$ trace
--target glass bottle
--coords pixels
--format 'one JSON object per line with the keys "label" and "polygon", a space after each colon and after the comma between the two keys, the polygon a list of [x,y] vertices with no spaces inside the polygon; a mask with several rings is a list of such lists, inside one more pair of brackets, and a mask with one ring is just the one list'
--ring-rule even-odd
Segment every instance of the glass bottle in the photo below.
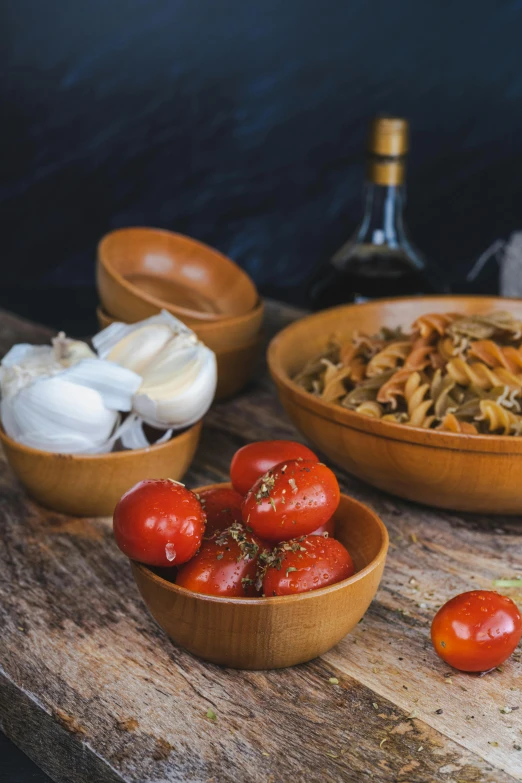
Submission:
{"label": "glass bottle", "polygon": [[370,124],[363,218],[355,233],[334,255],[328,263],[318,269],[309,288],[309,303],[315,310],[346,303],[360,302],[375,298],[436,293],[443,293],[445,289],[437,269],[428,263],[409,240],[403,220],[405,201],[405,162],[408,149],[408,124],[405,119],[392,117],[378,117]]}

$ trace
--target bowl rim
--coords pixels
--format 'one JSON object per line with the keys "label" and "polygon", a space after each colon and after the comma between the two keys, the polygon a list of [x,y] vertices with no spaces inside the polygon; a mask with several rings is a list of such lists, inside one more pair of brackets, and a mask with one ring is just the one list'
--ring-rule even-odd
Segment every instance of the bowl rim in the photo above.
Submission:
{"label": "bowl rim", "polygon": [[501,301],[512,302],[522,305],[522,299],[495,296],[455,295],[440,295],[421,297],[391,297],[358,304],[343,305],[307,315],[286,326],[271,339],[267,351],[267,361],[270,373],[281,395],[291,395],[293,403],[302,409],[331,423],[369,434],[387,441],[397,441],[411,443],[430,448],[439,448],[465,452],[477,452],[507,457],[522,454],[522,436],[518,438],[512,436],[439,432],[435,430],[412,427],[388,421],[384,421],[361,415],[333,403],[321,400],[300,387],[290,378],[282,363],[281,354],[282,346],[288,335],[301,330],[304,322],[310,323],[327,313],[355,308],[370,308],[380,303],[411,302],[418,300],[429,301],[441,305],[447,300],[475,300],[484,304]]}
{"label": "bowl rim", "polygon": [[[192,329],[196,325],[197,330],[203,327],[210,329],[220,327],[224,325],[229,326],[241,326],[246,322],[264,311],[264,303],[263,298],[259,297],[254,308],[243,315],[233,316],[222,318],[215,322],[201,320],[201,322],[194,324],[194,320],[185,325]],[[104,316],[122,322],[114,316],[108,313],[101,302],[97,305],[96,314],[100,313]],[[159,308],[158,313],[162,309],[166,308]]]}
{"label": "bowl rim", "polygon": [[192,243],[205,252],[209,252],[235,269],[239,276],[245,279],[247,283],[256,293],[256,302],[259,297],[256,285],[246,271],[226,255],[215,248],[187,235],[165,229],[148,226],[128,226],[115,229],[103,235],[97,245],[97,259],[107,274],[112,277],[114,281],[129,293],[160,309],[167,309],[173,313],[208,323],[249,315],[257,305],[246,313],[242,313],[238,316],[232,316],[225,314],[207,313],[189,308],[174,305],[145,292],[127,281],[110,263],[105,256],[106,246],[116,235],[136,231],[163,236],[173,239],[186,241]]}
{"label": "bowl rim", "polygon": [[[211,350],[218,356],[229,354],[231,354],[256,347],[262,342],[266,332],[261,328],[256,335],[248,340],[248,342],[239,344],[231,348],[218,349],[208,348]],[[198,339],[208,347],[209,347],[205,342],[204,338],[199,337]],[[101,309],[101,305],[96,308],[96,314]],[[114,319],[114,322],[125,323],[125,322]],[[109,327],[105,327],[99,331],[101,331]],[[189,327],[194,331],[190,325]]]}
{"label": "bowl rim", "polygon": [[178,434],[173,436],[165,442],[160,444],[153,444],[148,447],[137,449],[128,449],[116,452],[111,452],[100,454],[80,454],[60,452],[51,452],[30,447],[16,441],[6,434],[2,426],[0,424],[0,441],[11,449],[25,454],[34,456],[55,458],[60,460],[71,459],[88,463],[99,461],[101,458],[113,461],[128,459],[134,456],[138,457],[148,455],[152,452],[156,453],[163,450],[166,450],[175,443],[180,446],[184,441],[189,439],[192,434],[199,434],[202,427],[203,419],[188,427]]}
{"label": "bowl rim", "polygon": [[[378,553],[365,567],[351,576],[337,583],[303,593],[281,596],[259,597],[238,597],[214,596],[196,592],[179,586],[154,573],[147,565],[131,559],[132,568],[144,574],[145,578],[170,591],[183,597],[190,597],[208,603],[214,603],[253,606],[263,606],[300,601],[311,600],[315,597],[343,589],[363,579],[376,569],[382,560],[386,558],[389,544],[389,536],[388,531],[384,523],[375,511],[365,504],[342,492],[341,497],[368,513],[376,524],[382,537]],[[231,482],[221,482],[194,488],[192,492],[197,493],[216,488],[231,488]]]}

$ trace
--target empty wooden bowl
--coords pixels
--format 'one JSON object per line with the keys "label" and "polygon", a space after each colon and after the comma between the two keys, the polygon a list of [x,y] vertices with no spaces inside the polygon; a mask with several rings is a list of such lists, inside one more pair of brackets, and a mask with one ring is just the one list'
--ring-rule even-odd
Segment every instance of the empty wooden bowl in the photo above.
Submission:
{"label": "empty wooden bowl", "polygon": [[[264,310],[264,303],[260,299],[254,308],[244,315],[212,322],[189,322],[183,318],[179,318],[184,322],[198,335],[199,339],[214,351],[223,350],[230,350],[242,346],[258,337],[262,325]],[[101,306],[97,310],[97,315],[100,327],[104,328],[114,322],[119,320],[125,323],[134,323],[142,319],[138,318],[129,320],[118,318]]]}
{"label": "empty wooden bowl", "polygon": [[388,546],[388,534],[382,521],[368,507],[345,495],[341,495],[340,505],[335,515],[336,537],[347,547],[353,558],[357,571],[354,576],[325,588],[292,596],[261,598],[231,598],[207,596],[179,587],[140,563],[132,562],[133,573],[142,597],[152,615],[175,643],[204,659],[214,663],[241,669],[266,669],[286,667],[307,661],[326,652],[352,630],[364,615],[376,592],[382,575]]}
{"label": "empty wooden bowl", "polygon": [[[253,374],[258,356],[262,338],[259,334],[242,342],[231,348],[213,347],[213,334],[209,333],[207,341],[200,337],[216,354],[217,368],[218,375],[215,399],[219,401],[235,395],[242,390]],[[97,311],[98,320],[101,328],[105,328],[116,320],[107,315],[103,309],[99,307]]]}
{"label": "empty wooden bowl", "polygon": [[0,428],[0,439],[7,459],[16,475],[31,497],[42,505],[53,510],[75,516],[110,516],[119,498],[138,481],[148,478],[169,478],[180,480],[189,468],[197,447],[201,430],[201,421],[167,442],[144,449],[119,451],[98,455],[77,455],[53,453],[30,448],[14,441]]}
{"label": "empty wooden bowl", "polygon": [[522,437],[453,434],[415,428],[370,418],[317,398],[296,385],[292,379],[308,360],[322,352],[332,335],[349,340],[355,329],[371,334],[383,327],[409,326],[418,316],[428,313],[460,312],[468,314],[507,310],[522,319],[522,300],[472,296],[443,296],[393,299],[331,309],[302,319],[288,326],[273,339],[268,350],[268,364],[282,403],[294,423],[307,438],[333,462],[358,477],[379,488],[401,497],[438,507],[464,511],[506,514],[522,514]]}
{"label": "empty wooden bowl", "polygon": [[97,257],[97,283],[101,301],[107,312],[126,322],[134,322],[149,317],[164,308],[188,323],[218,320],[247,314],[256,306],[258,299],[256,287],[247,274],[237,265],[218,251],[189,237],[164,230],[149,228],[124,228],[109,233],[99,242]]}

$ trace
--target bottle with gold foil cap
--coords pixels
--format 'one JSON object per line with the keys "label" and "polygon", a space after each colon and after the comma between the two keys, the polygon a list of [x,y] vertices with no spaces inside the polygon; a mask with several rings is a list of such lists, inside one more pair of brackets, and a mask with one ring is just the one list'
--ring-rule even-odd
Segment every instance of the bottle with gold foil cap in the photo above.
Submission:
{"label": "bottle with gold foil cap", "polygon": [[363,217],[354,235],[334,255],[330,261],[316,272],[309,290],[310,303],[315,310],[341,304],[383,297],[439,293],[445,290],[437,269],[429,265],[409,240],[403,221],[403,211],[405,203],[405,177],[406,157],[409,147],[409,123],[403,118],[382,116],[375,118],[371,123],[368,138],[366,176]]}

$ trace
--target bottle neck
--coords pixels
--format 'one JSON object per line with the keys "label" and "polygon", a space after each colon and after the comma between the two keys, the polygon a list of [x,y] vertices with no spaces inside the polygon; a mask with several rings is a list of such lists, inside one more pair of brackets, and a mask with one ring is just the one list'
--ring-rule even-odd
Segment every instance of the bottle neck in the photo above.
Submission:
{"label": "bottle neck", "polygon": [[365,184],[364,211],[363,218],[358,231],[356,239],[357,243],[376,245],[386,245],[392,247],[398,247],[405,241],[405,233],[403,221],[403,210],[405,203],[405,190],[404,185],[390,185],[378,184],[368,179]]}

